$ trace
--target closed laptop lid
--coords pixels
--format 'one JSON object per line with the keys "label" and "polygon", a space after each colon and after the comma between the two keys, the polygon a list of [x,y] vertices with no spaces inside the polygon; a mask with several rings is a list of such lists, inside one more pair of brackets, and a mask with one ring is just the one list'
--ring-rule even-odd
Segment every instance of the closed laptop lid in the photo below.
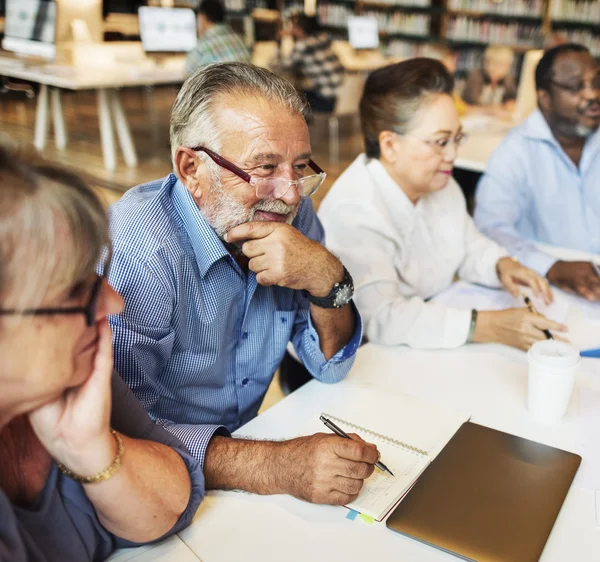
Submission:
{"label": "closed laptop lid", "polygon": [[533,562],[539,560],[546,542],[581,461],[581,456],[468,422],[463,425],[425,471],[405,498],[388,518],[387,525],[390,529],[465,559],[480,562]]}

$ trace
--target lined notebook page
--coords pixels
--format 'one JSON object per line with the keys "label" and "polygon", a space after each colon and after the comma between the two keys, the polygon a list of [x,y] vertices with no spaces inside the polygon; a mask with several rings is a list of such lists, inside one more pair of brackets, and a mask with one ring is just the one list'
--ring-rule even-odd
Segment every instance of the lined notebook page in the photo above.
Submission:
{"label": "lined notebook page", "polygon": [[[464,422],[469,419],[469,415],[448,408],[442,404],[422,402],[410,396],[376,392],[369,387],[357,387],[353,393],[344,392],[344,401],[334,403],[322,414],[348,433],[355,433],[365,440],[376,445],[381,455],[381,461],[393,472],[394,477],[376,468],[371,477],[366,480],[357,499],[346,507],[381,521],[385,516],[412,486],[418,477]],[[317,417],[312,420],[303,433],[330,432]]]}

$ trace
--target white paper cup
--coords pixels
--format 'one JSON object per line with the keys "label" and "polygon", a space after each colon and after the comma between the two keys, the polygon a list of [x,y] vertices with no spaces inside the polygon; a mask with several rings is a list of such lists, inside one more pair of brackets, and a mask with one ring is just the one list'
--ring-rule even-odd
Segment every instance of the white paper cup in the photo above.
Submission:
{"label": "white paper cup", "polygon": [[568,408],[576,374],[581,362],[579,354],[570,344],[553,340],[537,341],[530,349],[528,353],[529,370],[528,383],[528,410],[534,419],[542,423],[556,423],[564,416]]}

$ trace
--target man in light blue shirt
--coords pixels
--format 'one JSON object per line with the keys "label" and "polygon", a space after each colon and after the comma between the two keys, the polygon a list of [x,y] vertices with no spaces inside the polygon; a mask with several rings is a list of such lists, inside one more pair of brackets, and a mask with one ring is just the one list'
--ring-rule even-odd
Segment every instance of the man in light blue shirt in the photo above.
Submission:
{"label": "man in light blue shirt", "polygon": [[253,419],[290,340],[310,374],[324,383],[340,381],[352,366],[363,328],[352,301],[352,280],[340,261],[325,249],[323,231],[308,196],[320,186],[325,175],[310,158],[310,143],[304,115],[306,104],[290,83],[266,70],[239,63],[224,63],[205,67],[187,79],[176,100],[171,117],[171,143],[175,175],[131,189],[110,212],[113,258],[109,281],[126,301],[122,314],[112,318],[116,368],[153,418],[185,443],[203,465],[207,488],[240,489],[262,494],[287,493],[312,502],[343,504],[355,498],[378,458],[375,446],[322,434],[277,442],[231,439],[228,434]]}
{"label": "man in light blue shirt", "polygon": [[536,70],[536,85],[539,109],[522,124],[514,129],[492,155],[476,192],[475,222],[481,231],[505,247],[524,264],[547,277],[551,283],[591,300],[600,300],[600,279],[590,262],[568,262],[559,260],[536,248],[534,241],[599,254],[600,250],[600,101],[600,70],[598,64],[586,48],[580,45],[568,44],[551,49],[545,53]]}

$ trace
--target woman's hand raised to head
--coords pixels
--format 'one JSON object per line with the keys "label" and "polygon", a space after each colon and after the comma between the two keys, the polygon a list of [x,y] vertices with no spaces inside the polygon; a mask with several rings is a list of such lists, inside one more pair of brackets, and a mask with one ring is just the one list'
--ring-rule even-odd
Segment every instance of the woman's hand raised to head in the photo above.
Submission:
{"label": "woman's hand raised to head", "polygon": [[524,266],[513,258],[505,257],[498,260],[496,266],[498,277],[506,290],[516,297],[519,297],[519,286],[530,287],[536,297],[543,298],[546,304],[553,302],[553,296],[549,282],[534,271]]}
{"label": "woman's hand raised to head", "polygon": [[91,374],[80,386],[69,388],[57,399],[31,412],[29,416],[33,428],[37,436],[53,458],[77,474],[83,476],[90,476],[98,473],[110,466],[116,455],[116,442],[110,431],[111,399],[111,379],[113,368],[112,337],[108,322],[105,317],[98,325],[98,346]]}

